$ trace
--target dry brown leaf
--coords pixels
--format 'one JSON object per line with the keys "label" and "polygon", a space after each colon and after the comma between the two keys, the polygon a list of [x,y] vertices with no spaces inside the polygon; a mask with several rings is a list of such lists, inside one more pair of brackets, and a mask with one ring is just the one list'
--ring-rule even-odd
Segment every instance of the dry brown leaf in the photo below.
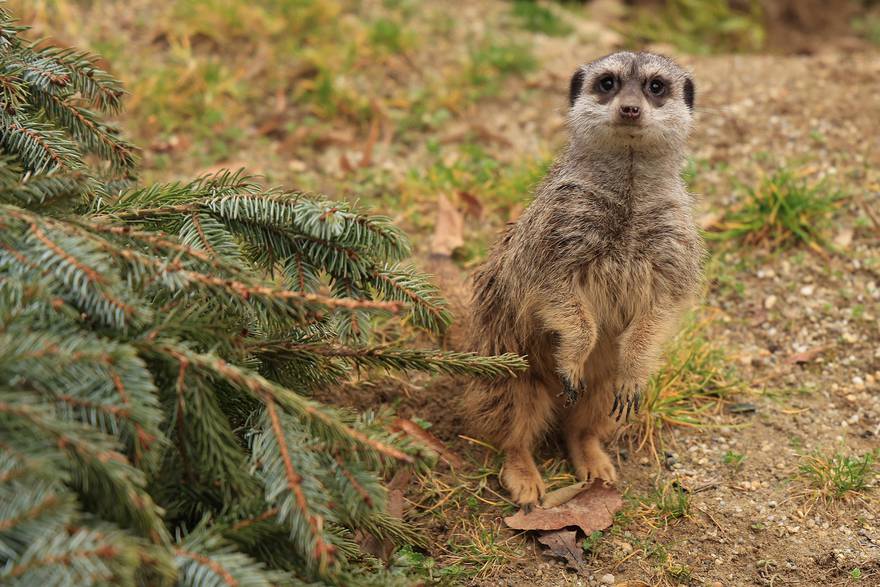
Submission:
{"label": "dry brown leaf", "polygon": [[854,229],[851,227],[842,227],[834,237],[833,244],[840,249],[845,249],[849,248],[852,242],[854,234]]}
{"label": "dry brown leaf", "polygon": [[702,215],[698,218],[697,222],[700,228],[704,230],[708,230],[713,228],[717,226],[721,219],[721,214],[717,212],[711,211]]}
{"label": "dry brown leaf", "polygon": [[479,199],[473,193],[466,191],[458,191],[458,195],[462,203],[464,204],[467,214],[473,218],[480,220],[483,214],[483,206]]}
{"label": "dry brown leaf", "polygon": [[541,501],[541,506],[546,509],[553,508],[563,504],[569,501],[585,490],[590,487],[592,482],[588,481],[584,481],[575,483],[547,493]]}
{"label": "dry brown leaf", "polygon": [[508,222],[516,222],[525,210],[524,204],[520,203],[515,203],[510,207],[509,211],[509,215]]}
{"label": "dry brown leaf", "polygon": [[827,346],[819,346],[805,351],[793,354],[786,358],[784,362],[787,364],[799,364],[808,363],[814,360],[819,355],[827,349]]}
{"label": "dry brown leaf", "polygon": [[350,173],[354,168],[346,154],[344,152],[339,154],[339,165],[341,170],[346,173]]}
{"label": "dry brown leaf", "polygon": [[577,526],[586,534],[609,527],[613,521],[613,516],[624,504],[620,493],[614,486],[607,486],[601,482],[596,482],[588,489],[562,505],[552,508],[537,507],[527,514],[522,510],[511,516],[504,518],[505,523],[511,528],[519,530],[555,530],[571,526]]}
{"label": "dry brown leaf", "polygon": [[451,256],[455,249],[463,245],[464,220],[462,215],[444,194],[439,194],[437,202],[437,214],[434,232],[431,243],[431,254]]}
{"label": "dry brown leaf", "polygon": [[379,137],[381,120],[381,112],[375,99],[371,105],[373,112],[368,136],[362,150],[362,156],[358,166],[362,168],[371,166],[373,162],[373,148]]}
{"label": "dry brown leaf", "polygon": [[[388,485],[388,496],[387,513],[392,516],[402,520],[404,511],[404,492],[412,477],[412,471],[408,466],[398,470]],[[378,558],[387,562],[395,551],[395,544],[390,538],[382,539],[366,531],[358,530],[355,534],[354,538],[364,551]]]}
{"label": "dry brown leaf", "polygon": [[460,468],[463,464],[459,456],[449,450],[441,440],[411,420],[403,418],[397,418],[392,424],[392,428],[403,432],[435,452],[449,465],[456,468]]}
{"label": "dry brown leaf", "polygon": [[569,530],[564,529],[538,533],[537,541],[549,548],[545,554],[551,555],[564,561],[567,567],[579,572],[586,570],[586,562],[584,552],[577,539],[577,530]]}

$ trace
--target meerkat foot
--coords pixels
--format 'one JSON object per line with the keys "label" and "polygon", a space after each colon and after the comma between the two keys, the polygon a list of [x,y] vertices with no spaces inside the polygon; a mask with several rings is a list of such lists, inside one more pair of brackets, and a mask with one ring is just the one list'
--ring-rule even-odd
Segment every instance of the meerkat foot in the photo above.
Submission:
{"label": "meerkat foot", "polygon": [[545,486],[540,474],[531,456],[527,453],[517,452],[507,456],[501,476],[501,482],[510,494],[512,500],[528,511],[542,498],[545,492]]}
{"label": "meerkat foot", "polygon": [[581,447],[572,449],[571,457],[576,477],[582,481],[601,479],[610,483],[617,482],[617,474],[616,469],[610,458],[601,446],[597,437],[591,436],[586,439]]}
{"label": "meerkat foot", "polygon": [[641,385],[636,382],[629,381],[620,384],[615,392],[613,404],[608,417],[613,417],[619,422],[622,417],[625,422],[633,412],[638,414],[640,410],[642,396]]}

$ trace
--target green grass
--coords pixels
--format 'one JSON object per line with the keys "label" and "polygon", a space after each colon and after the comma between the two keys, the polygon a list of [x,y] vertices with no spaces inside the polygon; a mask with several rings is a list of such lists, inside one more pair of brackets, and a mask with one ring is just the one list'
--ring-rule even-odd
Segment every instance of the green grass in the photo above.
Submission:
{"label": "green grass", "polygon": [[584,552],[589,555],[594,555],[598,547],[602,540],[604,535],[602,531],[593,531],[587,536],[586,536],[581,545]]}
{"label": "green grass", "polygon": [[746,459],[746,455],[733,451],[728,451],[723,455],[723,460],[724,464],[728,466],[737,471],[742,468],[743,463]]}
{"label": "green grass", "polygon": [[678,520],[689,517],[690,511],[690,504],[688,491],[678,482],[674,480],[657,485],[653,492],[639,499],[639,509],[637,513],[643,523],[650,527],[665,527]]}
{"label": "green grass", "polygon": [[648,446],[653,454],[657,455],[656,442],[665,428],[672,426],[699,427],[705,424],[706,414],[719,409],[725,398],[740,388],[742,384],[721,347],[712,341],[707,330],[712,321],[710,316],[693,314],[689,317],[683,328],[668,347],[662,367],[649,381],[640,414],[629,426],[631,432],[639,439],[638,449]]}
{"label": "green grass", "polygon": [[842,202],[843,194],[828,187],[825,182],[811,183],[787,169],[781,169],[761,180],[757,187],[749,188],[741,205],[727,213],[714,229],[705,236],[712,240],[737,240],[749,246],[765,245],[773,249],[801,245],[805,245],[817,251],[822,251],[829,246],[825,234],[830,224],[832,215]]}
{"label": "green grass", "polygon": [[866,40],[876,45],[880,45],[880,10],[875,6],[873,10],[861,15],[853,20],[852,25],[853,30]]}
{"label": "green grass", "polygon": [[573,32],[573,28],[565,22],[550,8],[533,0],[513,0],[512,12],[519,22],[520,26],[529,31],[552,36],[565,36]]}
{"label": "green grass", "polygon": [[760,2],[756,0],[735,3],[729,0],[669,0],[660,7],[653,6],[642,9],[634,9],[635,13],[625,20],[626,24],[622,31],[631,47],[641,47],[648,43],[661,43],[672,44],[683,52],[695,54],[727,53],[760,50],[765,39]]}
{"label": "green grass", "polygon": [[403,51],[405,46],[405,41],[403,29],[400,23],[386,18],[380,18],[372,23],[369,30],[369,40],[374,46],[386,51],[393,53],[399,53]]}
{"label": "green grass", "polygon": [[488,38],[473,47],[470,51],[464,74],[463,84],[469,97],[474,100],[499,94],[504,80],[511,76],[520,76],[535,70],[539,64],[530,46],[521,42],[505,39],[496,39]]}
{"label": "green grass", "polygon": [[799,468],[799,477],[807,482],[816,498],[829,501],[861,494],[871,489],[877,470],[876,461],[880,450],[857,456],[847,456],[840,452],[829,455],[820,453],[815,453],[802,457],[802,462]]}

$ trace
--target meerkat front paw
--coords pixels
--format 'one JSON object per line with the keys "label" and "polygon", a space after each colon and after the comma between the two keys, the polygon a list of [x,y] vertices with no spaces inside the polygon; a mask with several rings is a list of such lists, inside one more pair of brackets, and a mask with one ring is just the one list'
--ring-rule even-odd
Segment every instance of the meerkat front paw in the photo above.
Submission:
{"label": "meerkat front paw", "polygon": [[624,420],[628,419],[632,412],[639,413],[642,396],[642,385],[635,381],[625,381],[617,385],[614,397],[614,401],[609,416],[613,416],[618,422],[622,416]]}
{"label": "meerkat front paw", "polygon": [[575,384],[568,376],[562,375],[561,378],[563,386],[563,390],[561,395],[565,395],[565,405],[567,406],[572,405],[577,402],[580,397],[584,393],[585,387],[584,383],[579,382]]}
{"label": "meerkat front paw", "polygon": [[517,455],[510,455],[506,461],[501,476],[501,482],[510,494],[512,500],[527,510],[539,502],[545,492],[545,485],[531,457],[524,458]]}

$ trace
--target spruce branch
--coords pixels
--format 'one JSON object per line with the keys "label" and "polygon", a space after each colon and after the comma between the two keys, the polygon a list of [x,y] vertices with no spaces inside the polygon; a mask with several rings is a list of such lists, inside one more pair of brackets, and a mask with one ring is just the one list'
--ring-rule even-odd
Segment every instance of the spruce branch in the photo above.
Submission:
{"label": "spruce branch", "polygon": [[179,363],[184,360],[193,367],[202,369],[224,379],[263,403],[270,401],[278,404],[291,413],[300,417],[311,425],[313,432],[331,444],[340,442],[357,445],[390,458],[412,463],[414,459],[405,453],[344,424],[339,415],[320,403],[308,399],[288,389],[273,383],[256,373],[242,369],[210,354],[197,353],[183,347],[165,342],[140,342],[135,344],[147,352],[152,352],[169,357]]}
{"label": "spruce branch", "polygon": [[66,137],[65,133],[29,114],[24,110],[13,115],[0,111],[0,145],[5,151],[18,154],[25,168],[36,173],[64,169],[77,169],[82,167],[82,160],[74,143]]}
{"label": "spruce branch", "polygon": [[45,99],[32,98],[32,106],[43,109],[47,116],[64,129],[85,148],[86,152],[95,153],[107,160],[119,171],[128,171],[133,169],[136,164],[135,150],[133,146],[116,136],[110,128],[100,123],[96,118],[96,114],[75,104],[71,98],[64,98],[50,93]]}
{"label": "spruce branch", "polygon": [[270,354],[273,360],[302,361],[317,358],[342,360],[357,366],[370,368],[375,367],[398,371],[415,370],[438,374],[459,375],[467,375],[491,378],[516,376],[517,373],[528,367],[524,358],[510,353],[504,355],[489,357],[482,356],[475,353],[399,348],[387,346],[372,346],[359,348],[321,342],[311,343],[299,343],[280,340],[253,341],[249,346],[257,354]]}
{"label": "spruce branch", "polygon": [[437,333],[442,333],[451,324],[452,318],[445,306],[446,305],[437,288],[427,280],[426,276],[417,272],[414,268],[397,265],[390,265],[377,270],[372,274],[370,283],[379,293],[382,299],[406,302],[411,306],[410,318],[415,326]]}

